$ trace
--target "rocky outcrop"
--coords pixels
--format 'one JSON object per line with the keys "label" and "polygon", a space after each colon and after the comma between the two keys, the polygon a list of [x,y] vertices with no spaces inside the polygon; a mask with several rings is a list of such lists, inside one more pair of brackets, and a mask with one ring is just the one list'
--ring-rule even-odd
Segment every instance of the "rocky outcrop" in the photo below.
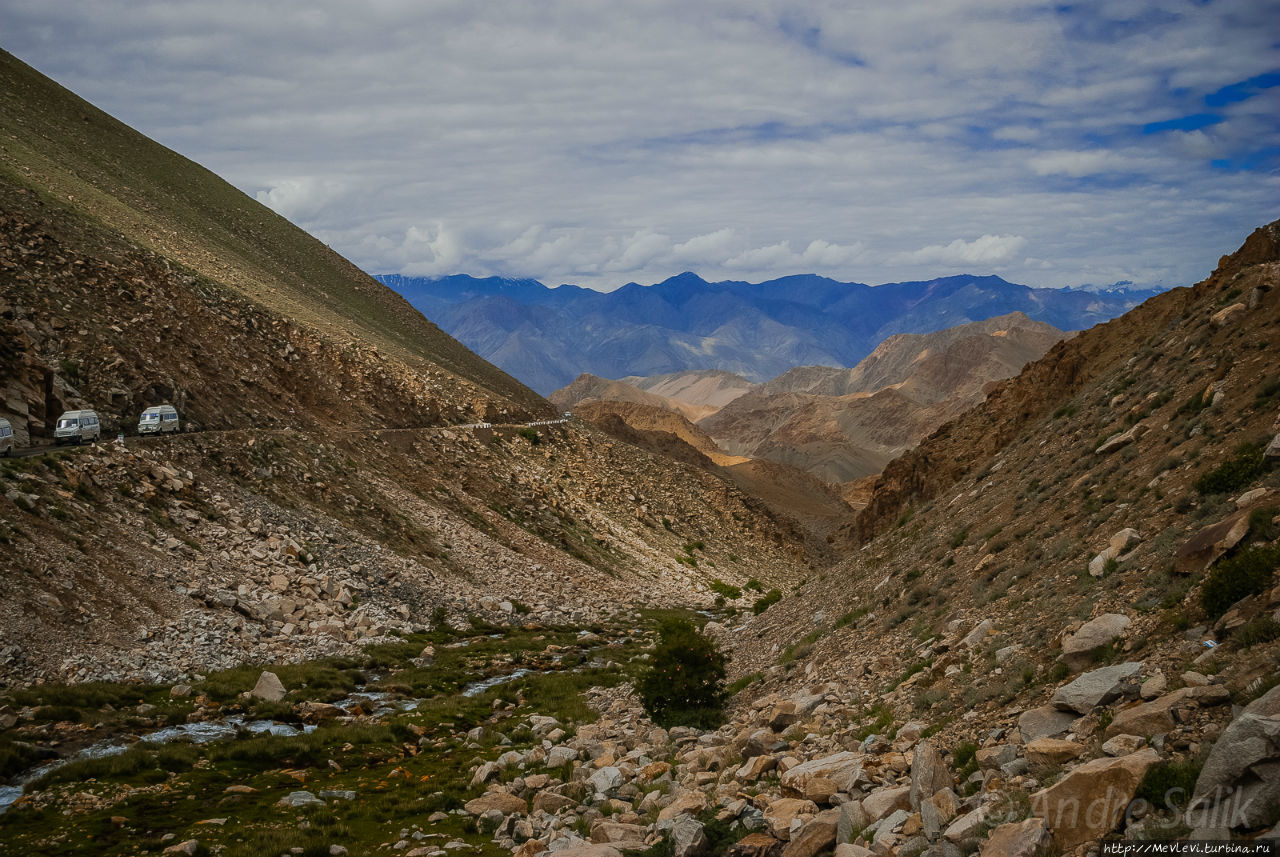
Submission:
{"label": "rocky outcrop", "polygon": [[1280,687],[1276,687],[1247,706],[1230,724],[1215,744],[1198,778],[1187,814],[1188,822],[1197,826],[1254,829],[1274,823],[1280,802]]}
{"label": "rocky outcrop", "polygon": [[1072,770],[1057,783],[1032,795],[1031,801],[1032,811],[1052,829],[1054,846],[1061,851],[1067,851],[1080,844],[1096,840],[1113,830],[1122,817],[1148,768],[1161,759],[1154,750],[1147,749],[1140,752],[1116,758],[1095,759]]}

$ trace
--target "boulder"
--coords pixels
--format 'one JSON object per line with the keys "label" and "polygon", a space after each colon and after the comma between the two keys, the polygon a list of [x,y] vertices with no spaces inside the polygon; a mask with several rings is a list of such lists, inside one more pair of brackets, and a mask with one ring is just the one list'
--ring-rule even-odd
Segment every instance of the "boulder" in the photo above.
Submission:
{"label": "boulder", "polygon": [[1200,827],[1258,828],[1276,822],[1276,810],[1280,805],[1280,685],[1248,705],[1227,727],[1214,745],[1198,778],[1187,814],[1187,823]]}
{"label": "boulder", "polygon": [[1230,700],[1230,691],[1219,685],[1206,685],[1197,687],[1185,687],[1151,701],[1130,706],[1119,710],[1106,730],[1104,737],[1109,738],[1120,735],[1132,735],[1148,737],[1169,732],[1185,717],[1185,712],[1194,708],[1221,704]]}
{"label": "boulder", "polygon": [[912,810],[919,811],[923,802],[928,801],[937,791],[954,786],[954,782],[948,767],[939,752],[929,740],[919,742],[915,749],[911,770],[911,779],[909,795],[909,805]]}
{"label": "boulder", "polygon": [[837,841],[841,843],[850,842],[855,831],[860,831],[868,826],[870,821],[859,800],[851,800],[839,806],[839,813],[837,821]]}
{"label": "boulder", "polygon": [[981,621],[962,638],[959,644],[959,648],[970,648],[978,645],[985,641],[987,637],[991,632],[994,626],[993,622],[989,617]]}
{"label": "boulder", "polygon": [[1148,748],[1126,756],[1091,760],[1071,771],[1057,783],[1032,795],[1031,804],[1033,813],[1046,821],[1053,832],[1054,847],[1060,852],[1070,851],[1080,844],[1097,840],[1114,829],[1122,817],[1148,768],[1161,759],[1155,750]]}
{"label": "boulder", "polygon": [[578,805],[577,801],[564,795],[542,790],[533,797],[533,812],[545,812],[552,814],[564,809],[570,809]]}
{"label": "boulder", "polygon": [[865,847],[849,843],[841,843],[835,847],[834,857],[874,857],[875,852]]}
{"label": "boulder", "polygon": [[673,857],[698,857],[707,850],[708,841],[702,824],[692,817],[682,815],[672,827],[669,834]]}
{"label": "boulder", "polygon": [[1137,752],[1147,743],[1143,737],[1121,734],[1113,737],[1104,742],[1101,747],[1102,751],[1109,756],[1122,756]]}
{"label": "boulder", "polygon": [[753,832],[731,846],[726,853],[726,857],[777,857],[780,853],[784,843],[766,833],[760,832]]}
{"label": "boulder", "polygon": [[819,814],[802,828],[797,834],[793,835],[781,852],[781,857],[815,857],[819,854],[830,850],[835,845],[839,810],[828,810]]}
{"label": "boulder", "polygon": [[866,813],[870,823],[874,823],[887,817],[898,810],[910,810],[910,801],[911,787],[906,785],[901,787],[881,788],[874,791],[862,799],[862,808]]}
{"label": "boulder", "polygon": [[276,802],[276,806],[289,807],[296,808],[308,806],[322,806],[326,805],[324,801],[309,791],[295,791],[290,793]]}
{"label": "boulder", "polygon": [[495,791],[487,793],[465,803],[464,808],[467,813],[476,816],[481,816],[488,812],[496,810],[505,815],[511,815],[517,813],[526,813],[528,808],[525,800],[517,796],[504,792]]}
{"label": "boulder", "polygon": [[1120,637],[1131,621],[1122,614],[1109,613],[1101,615],[1089,621],[1077,631],[1063,639],[1061,661],[1073,671],[1079,671],[1087,668],[1093,661],[1098,652],[1108,646]]}
{"label": "boulder", "polygon": [[601,843],[584,843],[553,851],[558,857],[622,857],[622,853],[612,845]]}
{"label": "boulder", "polygon": [[1039,857],[1049,854],[1052,843],[1052,838],[1043,819],[1033,817],[1017,823],[1009,823],[998,826],[991,833],[989,838],[982,845],[978,857]]}
{"label": "boulder", "polygon": [[253,689],[249,692],[251,697],[270,702],[279,702],[283,700],[287,692],[281,681],[275,673],[268,671],[262,671]]}
{"label": "boulder", "polygon": [[587,785],[593,789],[597,795],[604,795],[622,786],[625,780],[619,768],[608,764],[594,772],[587,780]]}
{"label": "boulder", "polygon": [[1054,706],[1043,706],[1025,711],[1018,719],[1018,729],[1024,742],[1030,742],[1042,737],[1056,737],[1067,732],[1078,717],[1075,713],[1063,711]]}
{"label": "boulder", "polygon": [[686,790],[678,793],[672,801],[661,810],[658,817],[659,821],[665,821],[673,819],[685,814],[699,814],[707,808],[706,795],[696,790]]}
{"label": "boulder", "polygon": [[1085,747],[1073,741],[1054,738],[1040,738],[1027,744],[1023,749],[1028,763],[1033,766],[1040,768],[1047,768],[1061,765],[1080,757],[1085,751]]}
{"label": "boulder", "polygon": [[817,807],[813,802],[799,798],[781,798],[770,803],[763,813],[764,820],[767,828],[774,837],[789,842],[792,823],[795,819],[805,816],[813,816],[817,814]]}
{"label": "boulder", "polygon": [[987,808],[982,805],[953,820],[943,833],[943,837],[952,842],[958,843],[976,836],[985,824],[987,816]]}
{"label": "boulder", "polygon": [[805,795],[805,785],[811,778],[821,778],[834,781],[839,791],[853,792],[858,785],[870,781],[863,769],[864,756],[859,753],[844,751],[835,754],[808,761],[793,767],[782,774],[780,783],[784,794],[794,797],[799,797]]}
{"label": "boulder", "polygon": [[1058,689],[1051,700],[1052,704],[1060,709],[1086,714],[1099,705],[1107,703],[1125,694],[1131,685],[1135,695],[1138,689],[1137,683],[1144,665],[1140,662],[1125,662],[1084,673],[1068,684]]}
{"label": "boulder", "polygon": [[1222,520],[1199,531],[1180,547],[1175,556],[1175,568],[1184,573],[1188,573],[1204,569],[1213,564],[1220,557],[1240,543],[1249,530],[1249,510],[1240,510]]}
{"label": "boulder", "polygon": [[630,824],[604,819],[599,819],[592,825],[590,833],[590,842],[597,843],[620,844],[624,849],[636,846],[642,847],[646,836],[646,829],[644,825]]}

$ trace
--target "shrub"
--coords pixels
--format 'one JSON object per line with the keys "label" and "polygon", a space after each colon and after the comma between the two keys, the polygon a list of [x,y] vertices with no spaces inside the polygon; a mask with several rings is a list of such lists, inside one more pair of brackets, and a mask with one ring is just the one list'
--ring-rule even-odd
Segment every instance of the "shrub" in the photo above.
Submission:
{"label": "shrub", "polygon": [[1202,604],[1210,617],[1216,619],[1242,598],[1263,592],[1271,581],[1280,558],[1280,547],[1270,546],[1247,549],[1218,563],[1210,572],[1204,584],[1201,594]]}
{"label": "shrub", "polygon": [[1280,528],[1273,521],[1280,513],[1280,508],[1273,506],[1251,510],[1249,518],[1249,527],[1248,534],[1252,537],[1268,541],[1273,541],[1280,537]]}
{"label": "shrub", "polygon": [[1242,649],[1280,639],[1280,622],[1269,616],[1260,616],[1241,627],[1234,635],[1233,644],[1236,648]]}
{"label": "shrub", "polygon": [[518,435],[528,441],[531,445],[535,446],[541,444],[541,438],[538,432],[534,429],[530,427],[525,427],[518,430]]}
{"label": "shrub", "polygon": [[726,673],[724,656],[714,642],[698,631],[688,619],[671,619],[659,626],[659,640],[647,672],[640,678],[637,687],[642,703],[652,719],[665,728],[677,725],[688,725],[706,729],[718,726],[724,719],[722,708],[726,695],[724,684]]}
{"label": "shrub", "polygon": [[714,579],[709,586],[713,591],[727,599],[736,599],[742,596],[742,590],[738,587],[724,582],[718,579]]}
{"label": "shrub", "polygon": [[757,578],[753,577],[746,582],[746,589],[758,592],[763,592],[763,585]]}
{"label": "shrub", "polygon": [[1203,764],[1200,759],[1165,760],[1148,769],[1135,795],[1136,798],[1144,799],[1157,809],[1174,809],[1185,804],[1192,794]]}
{"label": "shrub", "polygon": [[1193,485],[1200,494],[1211,494],[1232,492],[1247,485],[1268,470],[1269,465],[1264,455],[1264,445],[1257,443],[1247,443],[1239,445],[1231,459],[1198,479]]}
{"label": "shrub", "polygon": [[781,600],[782,594],[777,588],[770,590],[760,598],[755,601],[752,608],[754,614],[759,615],[775,603]]}

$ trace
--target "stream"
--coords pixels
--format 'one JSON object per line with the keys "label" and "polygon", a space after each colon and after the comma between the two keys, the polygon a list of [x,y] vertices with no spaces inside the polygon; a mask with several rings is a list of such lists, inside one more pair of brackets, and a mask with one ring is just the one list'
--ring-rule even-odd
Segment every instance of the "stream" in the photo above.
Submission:
{"label": "stream", "polygon": [[[249,720],[242,715],[230,715],[219,720],[187,723],[163,727],[131,738],[116,736],[89,745],[65,757],[44,762],[13,777],[7,785],[0,785],[0,816],[21,798],[26,786],[50,772],[73,762],[118,755],[142,742],[159,745],[181,740],[199,744],[236,739],[244,735],[269,734],[286,738],[313,732],[316,725],[297,726],[279,721],[260,719]],[[358,691],[332,704],[349,713],[354,709],[366,716],[380,717],[391,713],[416,709],[423,700],[399,697],[390,693],[374,691]],[[470,682],[461,688],[460,693],[467,697],[477,696],[496,686],[543,670],[520,668],[513,671]],[[574,667],[572,671],[605,666],[599,658],[593,658],[590,662]],[[555,671],[564,657],[561,653],[550,658],[555,665],[549,671]]]}

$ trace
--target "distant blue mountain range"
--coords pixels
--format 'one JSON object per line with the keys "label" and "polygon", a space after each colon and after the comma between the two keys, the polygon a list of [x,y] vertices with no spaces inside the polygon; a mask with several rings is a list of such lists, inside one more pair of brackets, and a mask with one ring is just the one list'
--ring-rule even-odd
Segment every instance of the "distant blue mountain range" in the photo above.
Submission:
{"label": "distant blue mountain range", "polygon": [[1158,292],[1118,290],[1096,291],[1031,288],[991,276],[955,276],[926,281],[870,285],[840,282],[816,275],[795,275],[756,284],[734,281],[710,283],[688,271],[652,286],[631,283],[608,294],[566,284],[553,288],[531,279],[476,278],[462,274],[432,279],[380,274],[377,278],[474,351],[544,395],[564,386],[585,371],[606,378],[719,368],[761,382],[800,365],[853,366],[885,338],[896,333],[925,333],[1016,311],[1064,330],[1081,330],[1116,317]]}

